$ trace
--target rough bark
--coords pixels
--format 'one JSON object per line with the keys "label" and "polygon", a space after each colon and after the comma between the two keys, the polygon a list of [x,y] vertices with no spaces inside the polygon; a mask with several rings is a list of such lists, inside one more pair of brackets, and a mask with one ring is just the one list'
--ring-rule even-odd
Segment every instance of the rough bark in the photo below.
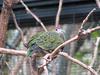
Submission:
{"label": "rough bark", "polygon": [[[0,17],[0,47],[4,47],[6,35],[8,22],[10,14],[10,12],[12,5],[12,1],[14,0],[3,0],[3,3]],[[2,64],[3,62],[1,60],[0,64],[1,62],[0,67],[0,75],[2,75],[2,71],[3,65]]]}
{"label": "rough bark", "polygon": [[9,18],[12,5],[12,0],[4,0],[2,7],[0,18],[0,47],[4,47],[5,40],[7,29],[8,22]]}

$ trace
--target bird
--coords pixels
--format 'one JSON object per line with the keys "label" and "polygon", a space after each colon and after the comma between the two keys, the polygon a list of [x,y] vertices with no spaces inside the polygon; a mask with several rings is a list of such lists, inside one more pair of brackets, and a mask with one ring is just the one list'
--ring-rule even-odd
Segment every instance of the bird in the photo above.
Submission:
{"label": "bird", "polygon": [[28,45],[27,56],[32,57],[32,55],[35,55],[37,57],[43,57],[45,54],[50,53],[58,46],[64,42],[63,38],[59,35],[59,33],[53,31],[49,31],[47,32],[42,32],[35,34],[37,35],[32,36],[28,43]]}
{"label": "bird", "polygon": [[[48,68],[45,66],[41,68],[39,68],[40,64],[42,63],[43,64],[46,60],[43,59],[42,62],[40,62],[41,58],[42,56],[43,58],[46,54],[50,53],[57,47],[64,42],[64,38],[63,40],[62,35],[59,35],[61,34],[55,31],[50,31],[46,32],[40,32],[31,37],[28,43],[27,44],[27,48],[28,48],[27,52],[27,56],[30,57],[31,57],[31,63],[33,64],[31,64],[34,70],[36,70],[40,73],[43,73],[45,71],[45,67]],[[61,50],[60,48],[59,52]]]}

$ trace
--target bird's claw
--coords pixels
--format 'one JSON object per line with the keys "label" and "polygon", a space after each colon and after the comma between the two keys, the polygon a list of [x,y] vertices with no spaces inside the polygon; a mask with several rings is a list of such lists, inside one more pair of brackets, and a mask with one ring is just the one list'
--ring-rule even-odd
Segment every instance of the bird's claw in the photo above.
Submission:
{"label": "bird's claw", "polygon": [[42,58],[44,59],[48,62],[49,62],[53,59],[52,58],[51,54],[47,54]]}
{"label": "bird's claw", "polygon": [[51,61],[52,61],[52,59],[51,54],[47,54],[42,58],[45,59],[45,62],[41,65],[38,67],[41,68],[45,66]]}

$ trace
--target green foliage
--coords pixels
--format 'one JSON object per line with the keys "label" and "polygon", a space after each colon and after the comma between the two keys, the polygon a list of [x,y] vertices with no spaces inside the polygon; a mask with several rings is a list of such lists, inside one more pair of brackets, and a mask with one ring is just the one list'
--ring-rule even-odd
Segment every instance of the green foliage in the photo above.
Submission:
{"label": "green foliage", "polygon": [[91,34],[92,38],[96,39],[96,38],[100,36],[100,30],[99,30],[97,31],[96,31],[92,33]]}
{"label": "green foliage", "polygon": [[90,58],[91,60],[90,55],[90,54],[83,52],[77,52],[75,56],[76,59],[80,60],[86,64],[89,64],[90,62]]}
{"label": "green foliage", "polygon": [[84,55],[85,54],[81,52],[77,52],[75,56],[75,58],[80,59],[78,60],[82,60],[82,58]]}
{"label": "green foliage", "polygon": [[[94,40],[96,40],[98,36],[99,38],[100,36],[100,30],[99,30],[97,31],[96,31],[91,34],[92,38],[94,38]],[[98,47],[99,49],[100,51],[100,42]]]}

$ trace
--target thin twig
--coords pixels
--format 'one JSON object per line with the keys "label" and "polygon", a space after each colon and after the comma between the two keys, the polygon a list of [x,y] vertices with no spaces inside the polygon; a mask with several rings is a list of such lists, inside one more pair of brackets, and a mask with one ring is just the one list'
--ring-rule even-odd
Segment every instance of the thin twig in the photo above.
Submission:
{"label": "thin twig", "polygon": [[65,57],[71,61],[78,64],[79,65],[91,72],[93,75],[97,75],[97,72],[93,69],[85,64],[76,59],[71,57],[71,56],[64,52],[60,52],[59,55],[61,55]]}
{"label": "thin twig", "polygon": [[100,8],[100,0],[96,0],[96,5],[97,3],[98,8]]}
{"label": "thin twig", "polygon": [[11,71],[11,67],[7,61],[5,61],[5,63],[7,66],[9,70],[10,71]]}
{"label": "thin twig", "polygon": [[[14,22],[14,23],[16,27],[20,33],[22,41],[24,45],[25,47],[26,45],[26,40],[24,39],[24,35],[22,30],[19,26],[17,22],[16,17],[13,11],[14,10],[11,11]],[[17,73],[22,65],[25,57],[22,57],[20,61],[14,66],[16,67],[13,67],[10,74],[13,75],[17,75]]]}
{"label": "thin twig", "polygon": [[[91,62],[89,66],[92,67],[93,67],[94,64],[96,60],[98,52],[98,46],[100,41],[100,37],[97,37],[97,41],[96,41],[94,50],[93,55],[92,61]],[[88,75],[91,75],[90,71],[89,73],[88,71]]]}
{"label": "thin twig", "polygon": [[90,16],[96,9],[97,8],[93,8],[85,18],[82,23],[80,29],[81,31],[83,28],[83,26],[87,21]]}
{"label": "thin twig", "polygon": [[40,22],[40,24],[47,33],[47,30],[45,26],[41,20],[33,13],[23,1],[24,0],[20,0],[20,3],[25,7],[26,11],[32,15],[36,20],[39,24]]}
{"label": "thin twig", "polygon": [[62,8],[63,0],[59,0],[58,12],[57,13],[55,23],[55,27],[58,28],[59,27],[58,24],[59,26],[60,16],[61,10]]}
{"label": "thin twig", "polygon": [[17,22],[16,17],[13,11],[14,10],[11,11],[14,22],[16,27],[20,33],[21,37],[22,40],[25,45],[26,41],[24,39],[24,35],[22,30],[19,26]]}
{"label": "thin twig", "polygon": [[97,57],[98,51],[98,46],[100,41],[100,37],[97,37],[97,40],[95,44],[94,52],[92,53],[94,53],[93,56],[92,60],[90,64],[90,67],[93,67],[93,65],[95,62]]}

